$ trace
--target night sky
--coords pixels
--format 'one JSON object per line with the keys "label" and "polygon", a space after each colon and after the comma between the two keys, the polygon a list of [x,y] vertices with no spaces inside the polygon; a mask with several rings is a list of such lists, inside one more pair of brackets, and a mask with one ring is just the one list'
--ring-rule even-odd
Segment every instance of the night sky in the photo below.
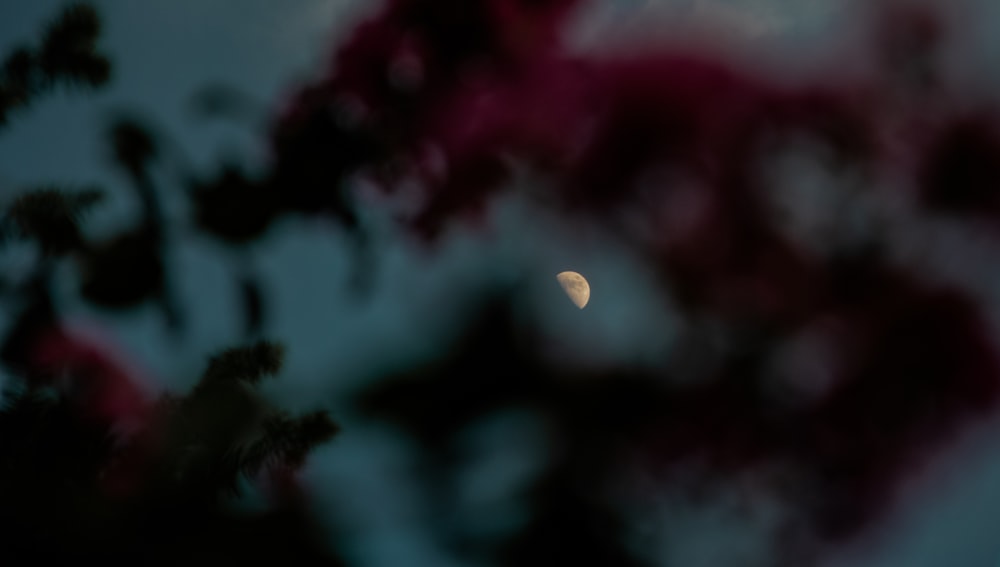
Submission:
{"label": "night sky", "polygon": [[[102,44],[114,63],[111,87],[92,95],[56,94],[15,118],[0,140],[0,195],[39,182],[95,182],[113,196],[87,226],[97,235],[131,219],[137,206],[110,165],[102,135],[107,117],[124,110],[144,118],[172,144],[164,151],[193,171],[204,171],[222,158],[252,165],[266,154],[262,130],[293,87],[319,74],[335,41],[372,8],[354,0],[143,0],[102,0],[95,2],[105,20]],[[498,267],[507,260],[541,275],[567,257],[591,281],[593,329],[577,329],[554,313],[547,321],[578,341],[601,341],[611,353],[631,349],[640,356],[656,350],[671,328],[652,322],[649,306],[644,267],[595,234],[525,229],[525,218],[539,221],[513,203],[500,215],[496,241],[448,241],[439,257],[427,264],[388,226],[377,234],[380,279],[370,301],[358,302],[349,292],[346,235],[322,221],[282,223],[254,248],[253,265],[271,299],[265,333],[290,345],[282,379],[268,385],[271,396],[289,408],[306,407],[364,381],[381,369],[386,351],[395,353],[398,365],[423,358],[436,341],[450,333],[449,314],[461,310],[460,289],[503,273]],[[901,497],[884,522],[847,545],[830,549],[823,567],[987,567],[1000,564],[1000,416],[971,426],[902,485]],[[302,475],[314,495],[317,517],[357,524],[360,535],[350,543],[356,566],[462,566],[424,536],[426,507],[406,474],[413,450],[375,426],[349,414],[334,401],[329,404],[346,432],[312,456]],[[155,309],[145,308],[123,315],[109,315],[85,306],[66,285],[58,298],[73,312],[103,325],[164,390],[183,390],[202,367],[205,356],[240,339],[240,320],[232,280],[240,265],[235,255],[180,227],[172,274],[191,326],[181,340],[170,337]],[[641,29],[655,12],[680,23],[705,22],[768,50],[798,46],[808,53],[849,34],[849,3],[765,0],[661,1],[617,0],[598,5],[579,25],[582,46],[610,35],[609,28]],[[646,526],[669,547],[662,564],[682,567],[768,565],[761,531],[769,512],[761,510],[760,525],[726,516],[724,502],[677,508],[665,489],[663,515]],[[473,434],[493,449],[467,479],[498,518],[518,514],[502,504],[546,454],[533,418],[512,412]],[[63,3],[56,0],[0,0],[0,52],[31,38]],[[199,119],[192,109],[192,95],[210,84],[235,88],[257,104],[255,118],[241,122]],[[982,30],[1000,29],[999,6],[987,9],[970,36],[987,62],[1000,60],[1000,41]],[[183,203],[169,196],[174,182],[165,171],[159,181],[169,215],[181,216]],[[517,252],[526,241],[538,243],[529,257]],[[422,322],[433,312],[444,322],[429,328]]]}

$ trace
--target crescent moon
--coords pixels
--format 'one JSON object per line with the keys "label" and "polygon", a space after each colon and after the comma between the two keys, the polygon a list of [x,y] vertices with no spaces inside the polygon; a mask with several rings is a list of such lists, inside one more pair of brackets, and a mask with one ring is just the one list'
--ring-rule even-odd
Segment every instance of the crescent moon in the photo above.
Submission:
{"label": "crescent moon", "polygon": [[588,281],[579,273],[572,271],[564,271],[556,275],[557,281],[570,299],[579,309],[583,309],[588,303],[590,296],[590,287]]}

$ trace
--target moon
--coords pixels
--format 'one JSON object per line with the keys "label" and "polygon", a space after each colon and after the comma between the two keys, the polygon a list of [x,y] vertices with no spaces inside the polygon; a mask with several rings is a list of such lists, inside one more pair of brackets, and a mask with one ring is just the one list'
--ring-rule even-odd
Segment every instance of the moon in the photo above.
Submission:
{"label": "moon", "polygon": [[590,286],[586,279],[579,273],[572,271],[564,271],[555,276],[558,282],[570,299],[579,309],[583,309],[587,305],[590,295]]}

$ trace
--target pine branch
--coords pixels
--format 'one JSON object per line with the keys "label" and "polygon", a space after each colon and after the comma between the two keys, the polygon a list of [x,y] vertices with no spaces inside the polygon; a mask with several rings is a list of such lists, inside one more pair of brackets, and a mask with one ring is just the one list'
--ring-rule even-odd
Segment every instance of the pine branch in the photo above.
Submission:
{"label": "pine branch", "polygon": [[101,22],[96,10],[87,4],[77,4],[67,7],[54,23],[48,29],[38,54],[39,66],[49,81],[59,81],[69,84],[78,84],[90,87],[101,87],[110,79],[110,61],[95,50],[101,31]]}
{"label": "pine branch", "polygon": [[284,361],[285,348],[282,344],[266,341],[260,341],[253,345],[229,349],[211,358],[197,390],[209,389],[227,385],[234,385],[240,382],[253,385],[259,382],[263,377],[276,374],[280,369]]}
{"label": "pine branch", "polygon": [[0,126],[5,122],[5,113],[10,109],[27,106],[30,102],[32,97],[37,94],[40,76],[35,55],[29,48],[23,46],[15,49],[7,56],[0,71]]}
{"label": "pine branch", "polygon": [[46,255],[61,255],[81,247],[83,240],[80,228],[81,219],[93,206],[102,200],[103,195],[99,190],[91,189],[75,192],[71,192],[54,188],[44,188],[29,192],[17,198],[10,206],[3,220],[3,232],[0,236],[0,243],[8,237],[29,238],[37,240]]}
{"label": "pine branch", "polygon": [[79,3],[67,7],[45,32],[41,45],[35,49],[25,46],[14,49],[6,58],[0,70],[0,127],[6,125],[11,111],[28,107],[36,99],[59,86],[95,89],[104,86],[110,80],[112,67],[109,59],[97,50],[96,45],[101,33],[100,19],[96,10],[87,4]]}
{"label": "pine branch", "polygon": [[317,411],[295,418],[275,409],[256,393],[254,386],[265,376],[275,374],[280,370],[284,356],[284,346],[261,340],[253,345],[228,349],[210,359],[201,381],[191,394],[179,401],[167,400],[158,405],[171,431],[172,440],[164,461],[171,483],[197,493],[234,496],[239,493],[240,481],[272,466],[299,467],[313,448],[332,438],[340,429],[325,411]]}
{"label": "pine branch", "polygon": [[252,476],[269,467],[278,465],[301,466],[308,454],[319,445],[331,439],[339,432],[340,428],[325,411],[315,411],[295,419],[282,412],[277,412],[266,419],[262,426],[263,432],[260,438],[247,446],[241,451],[240,458],[241,469],[247,476]]}

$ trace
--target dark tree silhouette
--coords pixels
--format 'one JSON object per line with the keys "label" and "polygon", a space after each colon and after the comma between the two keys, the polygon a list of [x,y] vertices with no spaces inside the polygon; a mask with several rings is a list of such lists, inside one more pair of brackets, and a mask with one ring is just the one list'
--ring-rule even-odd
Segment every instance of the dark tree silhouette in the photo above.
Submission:
{"label": "dark tree silhouette", "polygon": [[[40,252],[34,274],[22,282],[5,282],[4,296],[19,312],[3,343],[3,364],[13,380],[0,409],[0,535],[4,564],[17,566],[95,561],[113,565],[205,565],[222,561],[256,565],[288,561],[305,565],[338,565],[333,552],[313,535],[290,473],[302,465],[311,450],[334,437],[339,428],[324,410],[295,417],[275,407],[255,390],[256,383],[281,371],[284,347],[267,341],[228,350],[212,358],[198,385],[186,395],[149,392],[112,346],[67,328],[51,296],[53,266],[63,258],[75,259],[81,271],[81,295],[99,307],[124,310],[152,298],[163,304],[168,321],[179,326],[181,313],[167,286],[165,222],[148,169],[157,157],[157,143],[149,127],[124,116],[109,129],[113,156],[142,200],[144,214],[137,226],[102,242],[91,242],[81,229],[87,212],[101,204],[101,190],[44,186],[26,190],[5,204],[2,221],[2,245],[18,239],[36,241]],[[98,88],[108,82],[112,63],[97,49],[101,24],[95,9],[78,3],[66,8],[46,32],[39,48],[18,48],[7,58],[0,82],[0,124],[58,86]],[[254,486],[272,486],[272,506],[264,515],[240,516],[225,501]]]}

